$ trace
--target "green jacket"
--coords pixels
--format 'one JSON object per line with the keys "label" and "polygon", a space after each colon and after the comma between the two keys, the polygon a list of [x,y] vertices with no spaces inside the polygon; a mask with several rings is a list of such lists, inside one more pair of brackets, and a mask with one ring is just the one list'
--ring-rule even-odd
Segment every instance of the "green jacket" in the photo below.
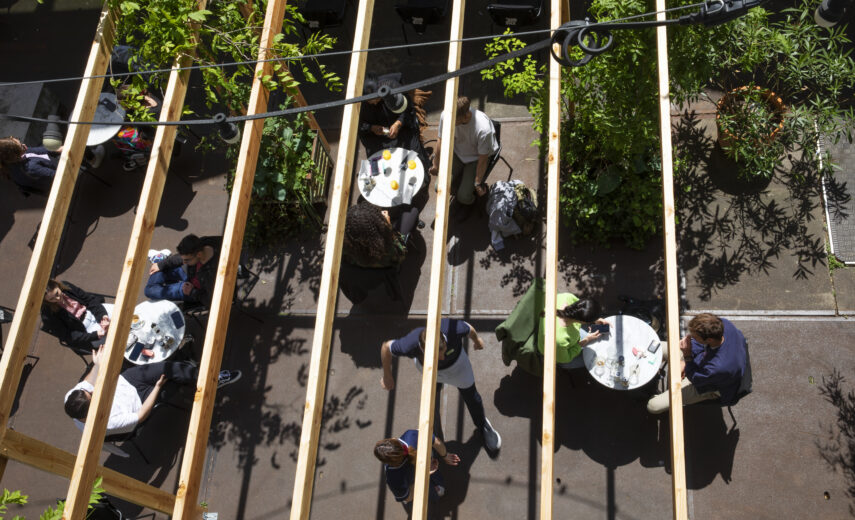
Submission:
{"label": "green jacket", "polygon": [[537,348],[540,331],[541,314],[545,308],[545,302],[544,279],[536,278],[531,286],[507,319],[495,329],[496,338],[502,343],[502,358],[505,365],[509,367],[512,360],[516,360],[518,366],[531,374],[542,377],[543,371],[543,358]]}

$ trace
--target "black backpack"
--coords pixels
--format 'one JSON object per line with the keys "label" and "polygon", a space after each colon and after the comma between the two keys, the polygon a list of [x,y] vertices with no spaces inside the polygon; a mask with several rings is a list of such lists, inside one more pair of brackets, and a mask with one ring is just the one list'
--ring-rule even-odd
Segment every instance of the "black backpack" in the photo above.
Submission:
{"label": "black backpack", "polygon": [[514,186],[515,193],[517,197],[517,202],[514,209],[513,218],[522,231],[524,235],[532,234],[538,219],[538,213],[536,200],[531,190],[521,182]]}

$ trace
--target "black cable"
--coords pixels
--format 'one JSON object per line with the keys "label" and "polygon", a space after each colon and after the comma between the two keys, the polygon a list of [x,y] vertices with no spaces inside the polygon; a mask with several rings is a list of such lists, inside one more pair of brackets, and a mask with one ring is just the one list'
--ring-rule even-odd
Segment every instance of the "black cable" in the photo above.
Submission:
{"label": "black cable", "polygon": [[[450,43],[461,43],[479,41],[498,38],[517,37],[552,32],[552,28],[514,33],[471,37],[452,40],[445,40],[353,50],[336,51],[298,56],[273,58],[262,60],[252,60],[188,66],[186,67],[143,70],[124,73],[116,73],[77,77],[56,78],[40,80],[32,80],[16,82],[0,82],[0,86],[14,86],[63,82],[105,78],[119,78],[140,75],[149,75],[161,73],[169,73],[173,71],[195,70],[245,65],[253,65],[259,63],[295,61],[370,52],[396,50],[444,45]],[[589,24],[592,26],[597,26],[630,20],[681,10],[691,9],[705,5],[705,1],[693,4],[669,8],[662,11],[657,11],[633,15],[604,22],[595,22]],[[264,49],[269,51],[274,49]]]}

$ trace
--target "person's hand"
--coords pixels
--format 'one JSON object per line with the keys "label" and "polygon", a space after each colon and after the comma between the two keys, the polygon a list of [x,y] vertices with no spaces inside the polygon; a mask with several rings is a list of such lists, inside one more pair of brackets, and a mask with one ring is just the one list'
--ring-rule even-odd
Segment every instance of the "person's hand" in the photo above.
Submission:
{"label": "person's hand", "polygon": [[684,356],[691,356],[691,337],[688,335],[681,339],[679,346],[680,350],[683,352]]}
{"label": "person's hand", "polygon": [[95,366],[99,365],[101,357],[103,350],[103,344],[96,349],[92,349],[92,362]]}
{"label": "person's hand", "polygon": [[595,341],[601,337],[603,334],[599,331],[593,331],[588,334],[584,339],[585,344]]}
{"label": "person's hand", "polygon": [[155,387],[159,389],[160,388],[166,383],[167,379],[165,375],[161,374],[160,378],[158,380],[155,385]]}
{"label": "person's hand", "polygon": [[601,318],[596,320],[595,321],[596,324],[606,325],[610,325],[609,322],[604,319]]}
{"label": "person's hand", "polygon": [[385,135],[383,131],[383,126],[379,125],[371,125],[370,129],[372,133],[373,133],[378,136],[383,136]]}
{"label": "person's hand", "polygon": [[149,274],[152,275],[157,272],[159,271],[159,267],[158,263],[153,263],[150,268]]}
{"label": "person's hand", "polygon": [[459,456],[456,454],[448,452],[443,458],[444,462],[449,465],[453,466],[457,466],[459,464],[460,460]]}
{"label": "person's hand", "polygon": [[429,169],[429,174],[432,175],[438,175],[438,166],[436,165],[432,165]]}
{"label": "person's hand", "polygon": [[487,192],[486,186],[482,184],[477,184],[475,187],[475,191],[478,196],[482,196],[486,194]]}
{"label": "person's hand", "polygon": [[182,291],[185,296],[189,296],[193,288],[192,284],[188,282],[184,282],[182,285]]}
{"label": "person's hand", "polygon": [[480,350],[484,349],[484,343],[481,337],[480,336],[476,334],[476,336],[474,340],[473,341],[473,345],[475,350]]}
{"label": "person's hand", "polygon": [[380,381],[381,383],[381,387],[386,390],[390,391],[390,390],[394,389],[395,383],[393,376],[388,376],[388,377],[384,374]]}
{"label": "person's hand", "polygon": [[392,139],[396,138],[397,135],[402,125],[400,122],[396,121],[393,125],[390,126],[388,133],[388,138]]}
{"label": "person's hand", "polygon": [[107,333],[106,329],[102,327],[96,331],[96,334],[99,339],[100,339],[104,337]]}

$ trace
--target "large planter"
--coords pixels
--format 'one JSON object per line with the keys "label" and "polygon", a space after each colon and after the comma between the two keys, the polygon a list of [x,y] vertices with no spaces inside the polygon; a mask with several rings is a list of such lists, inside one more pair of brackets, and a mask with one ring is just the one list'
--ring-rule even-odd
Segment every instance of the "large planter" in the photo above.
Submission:
{"label": "large planter", "polygon": [[[718,142],[725,152],[733,151],[741,145],[761,147],[774,141],[782,129],[785,106],[780,97],[770,90],[755,86],[743,86],[726,93],[717,104],[716,120],[718,132]],[[729,153],[735,160],[740,158]]]}

